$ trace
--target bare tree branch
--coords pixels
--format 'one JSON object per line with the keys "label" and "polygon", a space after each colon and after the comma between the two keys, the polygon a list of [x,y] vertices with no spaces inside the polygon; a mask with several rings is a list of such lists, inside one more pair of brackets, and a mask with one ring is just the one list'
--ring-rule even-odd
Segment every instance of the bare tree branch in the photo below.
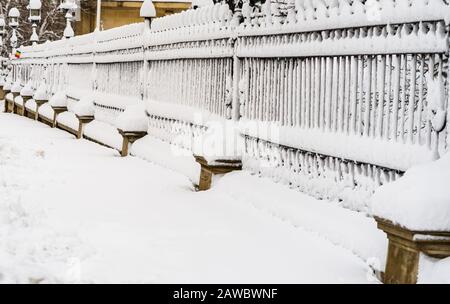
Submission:
{"label": "bare tree branch", "polygon": [[[61,0],[42,0],[41,22],[38,26],[38,33],[40,40],[40,44],[48,40],[54,40],[61,39],[65,26],[65,22],[64,13],[57,9]],[[17,33],[18,39],[19,37],[18,46],[31,44],[29,40],[32,33],[32,23],[28,20],[29,12],[26,8],[30,0],[0,0],[0,15],[4,17],[7,24],[8,22],[7,18],[9,10],[13,7],[17,7],[20,12],[19,27]],[[0,49],[1,55],[4,56],[11,52],[10,39],[12,33],[11,28],[7,26],[7,33],[3,40],[3,45]]]}

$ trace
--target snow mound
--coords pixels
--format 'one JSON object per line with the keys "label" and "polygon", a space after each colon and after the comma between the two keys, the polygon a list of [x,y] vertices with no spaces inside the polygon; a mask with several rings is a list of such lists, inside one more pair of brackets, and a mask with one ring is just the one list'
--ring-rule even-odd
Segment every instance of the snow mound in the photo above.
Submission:
{"label": "snow mound", "polygon": [[118,116],[116,124],[118,128],[124,131],[130,131],[143,132],[147,131],[148,127],[148,119],[145,112],[145,107],[138,105],[127,106],[126,110]]}
{"label": "snow mound", "polygon": [[432,258],[425,255],[421,255],[419,264],[419,268],[418,283],[421,284],[450,284],[450,257],[441,260]]}
{"label": "snow mound", "polygon": [[61,124],[74,130],[78,130],[79,124],[79,122],[77,118],[74,113],[67,111],[60,113],[57,117],[57,122]]}
{"label": "snow mound", "polygon": [[11,92],[16,93],[20,93],[21,89],[22,91],[22,86],[20,82],[21,81],[17,81],[12,85],[11,90]]}
{"label": "snow mound", "polygon": [[449,185],[450,175],[450,152],[439,160],[415,167],[407,171],[403,177],[392,183],[387,184],[381,187],[377,190],[372,198],[372,210],[374,215],[384,218],[412,230],[427,231],[450,231],[450,189]]}
{"label": "snow mound", "polygon": [[166,168],[173,170],[182,174],[189,178],[194,184],[199,184],[200,170],[200,166],[196,161],[191,151],[184,149],[148,135],[134,142],[131,148],[131,154],[138,157],[160,165]]}
{"label": "snow mound", "polygon": [[25,108],[33,111],[36,111],[37,107],[37,105],[34,99],[32,99],[28,100],[25,104]]}
{"label": "snow mound", "polygon": [[91,96],[86,96],[88,97],[83,97],[74,107],[74,111],[76,115],[81,116],[94,116],[94,98]]}
{"label": "snow mound", "polygon": [[36,91],[33,97],[34,97],[35,100],[47,100],[48,98],[48,96],[46,86],[45,84],[41,84]]}
{"label": "snow mound", "polygon": [[19,95],[20,96],[18,96],[14,99],[14,103],[19,105],[23,106],[24,102],[23,97]]}
{"label": "snow mound", "polygon": [[202,155],[210,164],[217,160],[241,160],[241,152],[243,149],[243,142],[236,125],[233,121],[211,121],[206,123],[207,127],[205,132],[195,138],[192,146],[192,150],[195,155]]}
{"label": "snow mound", "polygon": [[3,87],[3,90],[11,90],[12,86],[11,82],[7,81],[6,81]]}
{"label": "snow mound", "polygon": [[20,92],[21,95],[24,96],[33,96],[34,92],[34,90],[33,90],[31,82],[28,82],[22,89]]}
{"label": "snow mound", "polygon": [[46,103],[39,107],[38,112],[41,115],[47,118],[48,119],[53,119],[54,113],[54,112],[50,104]]}
{"label": "snow mound", "polygon": [[120,150],[122,149],[122,144],[123,138],[115,127],[107,123],[95,120],[85,126],[84,133],[87,136],[95,140],[115,149]]}
{"label": "snow mound", "polygon": [[50,98],[49,102],[51,106],[56,107],[66,107],[67,105],[67,96],[65,92],[63,91],[58,91]]}

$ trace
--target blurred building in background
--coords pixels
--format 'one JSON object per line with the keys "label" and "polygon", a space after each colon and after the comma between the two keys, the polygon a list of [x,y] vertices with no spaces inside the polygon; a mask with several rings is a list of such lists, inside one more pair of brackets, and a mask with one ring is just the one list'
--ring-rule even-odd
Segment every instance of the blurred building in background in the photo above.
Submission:
{"label": "blurred building in background", "polygon": [[[101,21],[101,29],[108,29],[124,25],[143,21],[143,18],[140,18],[140,10],[143,0],[102,0]],[[77,13],[75,25],[75,31],[77,35],[89,33],[94,31],[96,24],[96,12],[97,0],[85,0],[79,2],[80,9]],[[158,17],[175,13],[185,10],[191,7],[191,0],[155,0],[154,3]]]}

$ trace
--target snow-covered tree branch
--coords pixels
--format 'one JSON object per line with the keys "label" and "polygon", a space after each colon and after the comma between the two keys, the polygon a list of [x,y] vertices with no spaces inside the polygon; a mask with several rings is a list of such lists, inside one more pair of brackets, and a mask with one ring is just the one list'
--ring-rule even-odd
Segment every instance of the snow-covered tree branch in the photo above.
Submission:
{"label": "snow-covered tree branch", "polygon": [[[8,25],[8,12],[12,7],[16,7],[20,12],[19,27],[17,32],[18,40],[18,45],[26,45],[31,44],[29,40],[32,32],[32,23],[28,20],[29,12],[26,8],[30,0],[0,0],[0,16],[4,17],[7,24],[6,31],[3,41],[3,45],[1,48],[1,53],[3,56],[9,53],[11,48],[10,43],[10,39],[12,31]],[[38,33],[41,43],[48,40],[56,40],[61,38],[65,25],[65,20],[64,15],[58,8],[60,1],[58,0],[46,0],[42,2],[42,7],[41,14],[42,18],[41,22],[38,26]]]}

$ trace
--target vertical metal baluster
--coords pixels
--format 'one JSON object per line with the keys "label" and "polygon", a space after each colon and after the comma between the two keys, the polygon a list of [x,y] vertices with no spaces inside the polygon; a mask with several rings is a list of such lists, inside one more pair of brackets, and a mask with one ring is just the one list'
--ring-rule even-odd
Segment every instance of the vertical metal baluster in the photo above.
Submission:
{"label": "vertical metal baluster", "polygon": [[398,126],[399,118],[398,116],[400,92],[401,64],[401,55],[393,55],[393,65],[394,69],[393,78],[393,85],[394,83],[393,89],[394,97],[393,101],[393,105],[392,124],[391,122],[392,127],[391,140],[396,141],[397,141],[398,133]]}
{"label": "vertical metal baluster", "polygon": [[416,77],[416,61],[417,63],[416,55],[412,55],[411,65],[410,86],[410,93],[408,105],[408,115],[407,119],[409,120],[408,131],[407,129],[408,135],[408,143],[412,145],[414,138],[414,119],[415,105]]}
{"label": "vertical metal baluster", "polygon": [[424,94],[423,89],[424,81],[424,68],[425,60],[424,55],[419,55],[418,54],[420,63],[419,74],[419,78],[418,87],[419,91],[418,96],[418,105],[417,114],[416,118],[417,118],[416,124],[417,128],[416,141],[419,145],[423,145],[422,130],[422,112],[424,108]]}
{"label": "vertical metal baluster", "polygon": [[339,57],[339,73],[338,77],[339,81],[338,86],[338,97],[337,118],[337,126],[336,131],[342,132],[343,131],[344,119],[344,110],[345,78],[345,74],[344,57],[340,56],[342,57]]}
{"label": "vertical metal baluster", "polygon": [[387,59],[387,75],[386,73],[387,79],[386,99],[386,103],[384,113],[384,117],[385,121],[383,125],[384,126],[383,131],[383,137],[384,141],[389,139],[391,119],[390,120],[391,114],[391,100],[392,78],[392,60],[393,56],[388,54]]}
{"label": "vertical metal baluster", "polygon": [[[380,56],[379,59],[380,63],[379,68],[378,74],[379,79],[377,82],[379,88],[378,93],[379,91],[378,106],[378,114],[376,127],[377,129],[376,136],[380,138],[381,140],[383,133],[383,117],[385,102],[385,91],[386,61],[386,57],[384,56]],[[388,102],[385,103],[388,105]]]}
{"label": "vertical metal baluster", "polygon": [[405,143],[405,134],[406,104],[406,98],[407,76],[407,55],[402,55],[402,67],[403,69],[401,87],[402,92],[401,95],[401,104],[400,111],[401,109],[400,117],[401,121],[400,122],[400,138],[403,143]]}
{"label": "vertical metal baluster", "polygon": [[351,134],[356,134],[356,128],[357,110],[357,106],[356,102],[357,98],[358,74],[358,63],[359,61],[354,57],[356,56],[351,56],[350,62],[351,66],[350,92],[350,111],[351,115],[350,120],[350,130]]}

